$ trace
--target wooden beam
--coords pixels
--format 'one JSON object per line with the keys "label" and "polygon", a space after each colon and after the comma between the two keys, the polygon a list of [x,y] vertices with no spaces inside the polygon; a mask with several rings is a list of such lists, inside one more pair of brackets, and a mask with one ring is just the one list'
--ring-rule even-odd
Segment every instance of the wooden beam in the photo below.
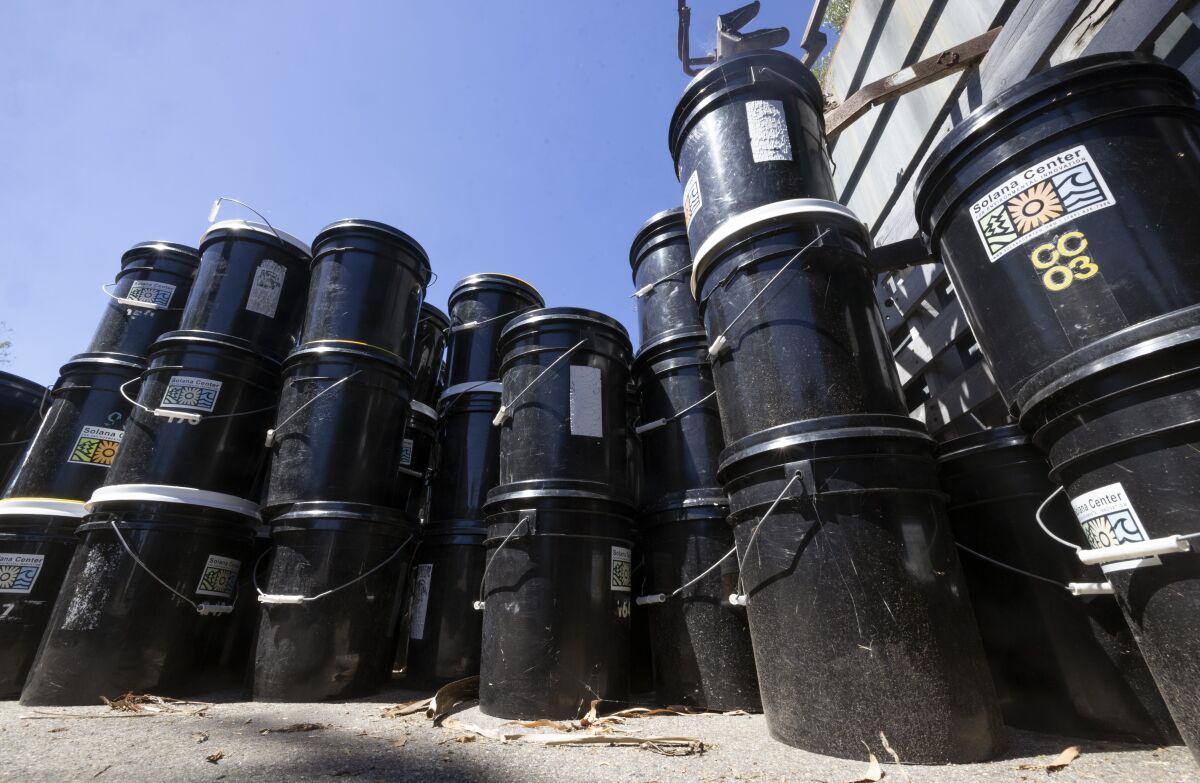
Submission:
{"label": "wooden beam", "polygon": [[949,387],[932,399],[924,403],[910,415],[924,422],[930,433],[935,435],[957,419],[996,399],[999,395],[990,370],[985,362],[979,362],[967,370]]}
{"label": "wooden beam", "polygon": [[931,264],[912,268],[899,275],[891,278],[876,286],[876,296],[885,321],[885,328],[890,336],[899,331],[912,313],[929,292],[946,280],[945,269],[941,264]]}
{"label": "wooden beam", "polygon": [[987,32],[867,85],[850,96],[838,107],[825,115],[827,136],[831,139],[874,106],[896,99],[923,86],[960,71],[979,61],[986,55],[1002,28],[995,28]]}
{"label": "wooden beam", "polygon": [[895,352],[895,359],[902,376],[902,384],[907,385],[910,380],[923,374],[928,367],[937,359],[963,334],[969,330],[960,302],[956,298],[932,320],[911,337],[913,338]]}

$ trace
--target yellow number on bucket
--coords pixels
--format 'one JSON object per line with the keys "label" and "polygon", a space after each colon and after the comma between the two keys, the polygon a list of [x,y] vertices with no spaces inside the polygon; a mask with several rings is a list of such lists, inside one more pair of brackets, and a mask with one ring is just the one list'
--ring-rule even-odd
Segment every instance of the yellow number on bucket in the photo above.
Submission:
{"label": "yellow number on bucket", "polygon": [[[1033,250],[1030,257],[1031,262],[1035,268],[1043,273],[1042,278],[1044,287],[1053,292],[1064,290],[1076,280],[1086,280],[1094,276],[1099,272],[1099,268],[1089,256],[1081,255],[1088,246],[1088,240],[1082,231],[1074,230],[1065,233],[1050,242],[1040,245]],[[1068,259],[1067,264],[1063,265],[1058,262]]]}

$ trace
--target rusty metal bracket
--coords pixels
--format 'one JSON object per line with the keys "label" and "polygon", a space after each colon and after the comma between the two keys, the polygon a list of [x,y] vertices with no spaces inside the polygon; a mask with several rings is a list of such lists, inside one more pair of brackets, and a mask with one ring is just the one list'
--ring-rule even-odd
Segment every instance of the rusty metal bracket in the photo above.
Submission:
{"label": "rusty metal bracket", "polygon": [[728,13],[719,15],[717,21],[717,50],[703,57],[694,58],[690,54],[690,30],[691,10],[684,0],[678,0],[677,9],[679,22],[678,27],[677,48],[678,56],[686,74],[693,76],[699,73],[699,68],[710,64],[720,59],[750,50],[775,48],[786,44],[789,38],[789,31],[783,27],[744,32],[740,29],[756,17],[760,9],[760,4],[757,0]]}
{"label": "rusty metal bracket", "polygon": [[920,61],[891,75],[867,85],[848,97],[842,104],[825,115],[827,137],[832,138],[873,107],[891,101],[930,83],[963,70],[977,62],[986,55],[1002,28],[998,27],[934,56]]}
{"label": "rusty metal bracket", "polygon": [[829,0],[816,0],[813,5],[808,22],[806,26],[801,45],[805,53],[803,64],[811,69],[823,52],[828,43],[828,37],[821,29],[827,9]]}

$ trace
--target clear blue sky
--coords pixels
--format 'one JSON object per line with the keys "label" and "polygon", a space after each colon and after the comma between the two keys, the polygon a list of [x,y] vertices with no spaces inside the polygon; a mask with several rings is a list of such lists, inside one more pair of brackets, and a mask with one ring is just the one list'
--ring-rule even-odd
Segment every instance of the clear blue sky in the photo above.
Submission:
{"label": "clear blue sky", "polygon": [[[0,49],[0,225],[3,229],[0,319],[8,325],[13,360],[5,369],[49,385],[66,359],[85,349],[106,301],[98,288],[113,278],[122,252],[139,241],[161,239],[196,244],[214,196],[227,195],[248,201],[281,228],[307,241],[335,218],[359,217],[385,221],[411,234],[426,248],[439,279],[427,298],[443,309],[453,282],[472,272],[501,270],[538,285],[549,305],[591,307],[620,319],[638,340],[627,255],[633,235],[646,216],[679,203],[680,193],[666,146],[666,126],[686,79],[675,57],[675,0],[495,2],[153,2],[12,0],[4,3],[5,44]],[[789,26],[793,34],[786,49],[797,55],[810,1],[767,0],[755,26]],[[693,52],[700,53],[713,45],[716,14],[733,9],[739,0],[693,0]],[[254,217],[226,204],[221,217]]]}

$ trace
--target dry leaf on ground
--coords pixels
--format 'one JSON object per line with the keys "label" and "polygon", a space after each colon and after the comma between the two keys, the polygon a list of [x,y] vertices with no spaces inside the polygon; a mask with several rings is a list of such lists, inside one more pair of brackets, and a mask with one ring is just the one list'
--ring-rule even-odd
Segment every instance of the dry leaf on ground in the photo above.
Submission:
{"label": "dry leaf on ground", "polygon": [[309,732],[326,728],[324,724],[310,723],[297,723],[291,725],[279,728],[264,728],[258,733],[265,735],[275,733],[286,733]]}
{"label": "dry leaf on ground", "polygon": [[205,758],[207,762],[215,764],[225,757],[223,750],[218,750]]}
{"label": "dry leaf on ground", "polygon": [[191,734],[191,738],[195,741],[196,744],[201,744],[209,739],[209,735],[204,732],[196,732]]}
{"label": "dry leaf on ground", "polygon": [[1047,764],[1024,764],[1019,766],[1018,769],[1023,770],[1044,770],[1048,773],[1052,773],[1060,771],[1071,765],[1081,754],[1081,750],[1079,746],[1070,746],[1062,751],[1054,760]]}
{"label": "dry leaf on ground", "polygon": [[409,738],[409,735],[405,734],[398,737],[393,741],[392,746],[395,747],[403,747],[407,742]]}
{"label": "dry leaf on ground", "polygon": [[846,783],[876,783],[884,778],[884,772],[878,759],[873,752],[868,750],[869,761],[867,770],[861,775]]}
{"label": "dry leaf on ground", "polygon": [[394,718],[401,717],[426,711],[432,705],[433,697],[402,703],[387,708],[382,712],[382,717],[389,718]]}

